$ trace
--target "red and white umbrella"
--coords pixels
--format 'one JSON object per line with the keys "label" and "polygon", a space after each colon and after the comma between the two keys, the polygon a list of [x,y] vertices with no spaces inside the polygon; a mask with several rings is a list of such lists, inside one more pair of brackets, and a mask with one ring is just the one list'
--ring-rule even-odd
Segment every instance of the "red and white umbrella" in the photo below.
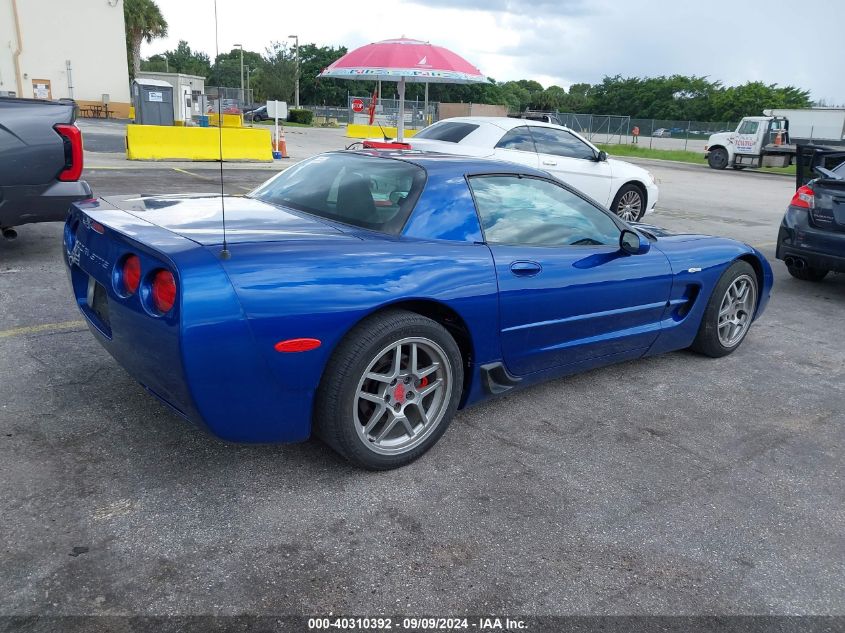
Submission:
{"label": "red and white umbrella", "polygon": [[399,113],[397,120],[397,140],[402,142],[404,134],[404,102],[406,82],[429,83],[485,83],[489,81],[480,70],[455,53],[445,48],[415,39],[399,38],[368,44],[348,53],[330,65],[320,73],[319,77],[358,80],[398,81]]}

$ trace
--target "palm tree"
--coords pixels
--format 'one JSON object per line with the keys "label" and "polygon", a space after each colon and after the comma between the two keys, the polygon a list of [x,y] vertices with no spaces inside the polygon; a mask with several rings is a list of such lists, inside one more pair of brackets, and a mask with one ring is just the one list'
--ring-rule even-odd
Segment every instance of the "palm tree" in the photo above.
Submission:
{"label": "palm tree", "polygon": [[141,57],[140,53],[141,41],[146,40],[149,44],[153,38],[166,36],[168,24],[154,0],[124,0],[124,12],[127,46],[131,63],[131,75],[133,79],[140,70]]}

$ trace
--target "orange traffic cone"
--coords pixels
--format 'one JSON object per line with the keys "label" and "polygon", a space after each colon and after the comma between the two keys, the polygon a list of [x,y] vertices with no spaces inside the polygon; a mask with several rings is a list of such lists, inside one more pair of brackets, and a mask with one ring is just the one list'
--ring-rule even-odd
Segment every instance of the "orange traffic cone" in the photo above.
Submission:
{"label": "orange traffic cone", "polygon": [[276,141],[276,151],[280,153],[282,158],[289,158],[286,147],[286,142],[283,128],[280,128],[279,136]]}
{"label": "orange traffic cone", "polygon": [[779,146],[783,144],[783,142],[782,131],[778,131],[774,141],[774,145]]}

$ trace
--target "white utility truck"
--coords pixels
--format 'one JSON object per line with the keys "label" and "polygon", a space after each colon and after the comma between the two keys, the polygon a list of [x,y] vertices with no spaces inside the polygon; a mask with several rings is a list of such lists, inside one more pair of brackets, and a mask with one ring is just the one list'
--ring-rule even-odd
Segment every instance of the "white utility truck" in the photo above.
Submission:
{"label": "white utility truck", "polygon": [[735,131],[711,135],[705,148],[705,155],[711,168],[724,169],[729,166],[735,169],[742,169],[746,167],[784,167],[792,164],[796,155],[796,144],[844,145],[845,141],[845,108],[813,108],[796,110],[764,110],[764,116],[743,117]]}

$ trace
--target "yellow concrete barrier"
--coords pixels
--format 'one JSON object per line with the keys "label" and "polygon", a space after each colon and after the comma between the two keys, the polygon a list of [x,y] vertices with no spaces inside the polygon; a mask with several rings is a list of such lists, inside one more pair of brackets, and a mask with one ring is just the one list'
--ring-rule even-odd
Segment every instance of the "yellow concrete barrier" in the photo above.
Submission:
{"label": "yellow concrete barrier", "polygon": [[[239,114],[231,114],[223,113],[223,127],[243,127],[243,117]],[[209,115],[209,125],[211,126],[218,127],[219,114],[213,113]]]}
{"label": "yellow concrete barrier", "polygon": [[[220,128],[185,127],[144,125],[127,125],[127,158],[131,160],[176,160],[215,161],[220,159]],[[222,130],[223,159],[230,161],[273,161],[270,131],[266,129],[244,128],[224,128]]]}
{"label": "yellow concrete barrier", "polygon": [[[397,134],[397,127],[383,127],[360,124],[349,124],[347,127],[347,137],[352,138],[382,138],[384,134],[391,138],[395,138]],[[405,138],[410,138],[416,134],[418,130],[411,130],[405,129],[404,134]]]}

